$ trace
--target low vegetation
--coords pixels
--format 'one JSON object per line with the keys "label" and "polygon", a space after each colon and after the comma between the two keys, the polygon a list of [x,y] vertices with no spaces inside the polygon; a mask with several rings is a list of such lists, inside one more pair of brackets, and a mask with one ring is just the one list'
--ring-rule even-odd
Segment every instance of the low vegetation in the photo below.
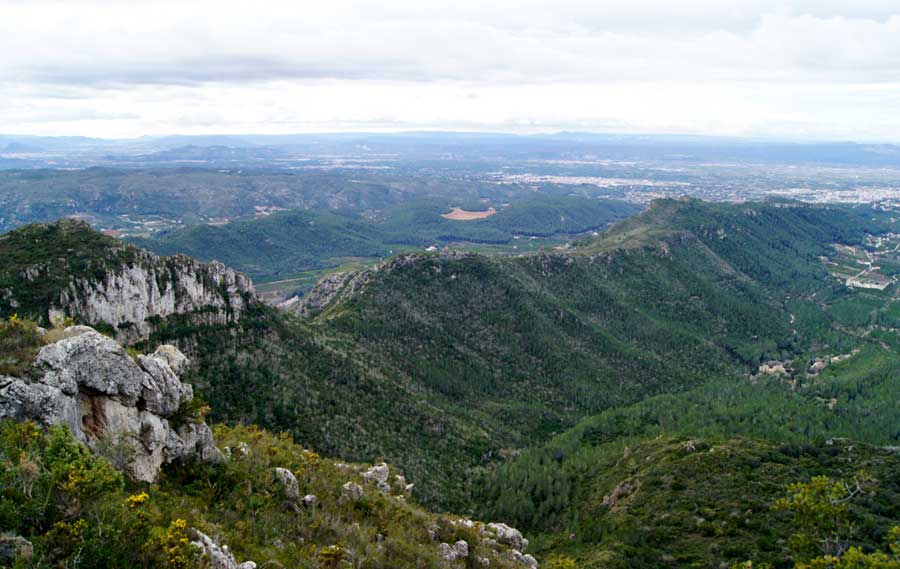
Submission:
{"label": "low vegetation", "polygon": [[[471,558],[484,557],[497,567],[513,567],[503,551],[484,546],[476,528],[453,523],[453,518],[429,514],[402,496],[382,493],[362,480],[359,467],[324,459],[296,444],[286,435],[277,436],[253,427],[219,427],[214,431],[219,445],[231,449],[231,458],[222,465],[185,464],[167,471],[156,485],[129,483],[103,459],[92,455],[61,426],[42,432],[32,423],[0,422],[0,531],[28,538],[34,544],[33,567],[136,567],[185,568],[203,566],[200,550],[189,544],[194,528],[227,545],[238,560],[252,559],[260,566],[315,568],[351,566],[368,568],[443,567],[438,543],[468,540]],[[276,467],[289,469],[298,479],[300,496],[313,495],[316,501],[303,506],[286,496],[273,473]],[[350,480],[364,488],[361,497],[349,498],[341,487]]]}

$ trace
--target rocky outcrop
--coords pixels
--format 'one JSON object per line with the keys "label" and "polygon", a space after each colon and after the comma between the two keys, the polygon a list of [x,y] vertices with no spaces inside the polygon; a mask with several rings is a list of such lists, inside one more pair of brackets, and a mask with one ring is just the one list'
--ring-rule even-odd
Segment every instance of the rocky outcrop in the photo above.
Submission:
{"label": "rocky outcrop", "polygon": [[291,311],[303,317],[315,315],[328,306],[341,300],[353,297],[363,291],[372,277],[372,271],[365,270],[357,272],[347,272],[333,273],[322,278],[305,297],[293,297],[280,306],[284,309]]}
{"label": "rocky outcrop", "polygon": [[459,559],[463,559],[469,557],[469,546],[467,542],[463,540],[460,540],[452,545],[445,543],[441,543],[439,546],[439,555],[445,560],[451,562]]}
{"label": "rocky outcrop", "polygon": [[487,525],[487,533],[492,535],[498,542],[509,546],[516,550],[523,551],[527,549],[529,543],[527,539],[523,537],[520,531],[503,523],[491,523]]}
{"label": "rocky outcrop", "polygon": [[388,465],[385,463],[380,463],[380,464],[372,466],[363,473],[363,478],[366,482],[374,485],[383,493],[389,493],[391,489],[389,484],[387,482],[390,472]]}
{"label": "rocky outcrop", "polygon": [[[524,553],[528,545],[528,540],[524,538],[520,531],[502,523],[491,523],[485,524],[465,518],[450,519],[451,525],[475,531],[478,537],[477,541],[471,543],[464,540],[457,541],[452,545],[446,542],[438,544],[438,553],[441,558],[451,563],[468,557],[473,547],[486,547],[511,562],[516,566],[523,566],[532,569],[538,569],[539,565],[536,559],[532,555]],[[474,566],[490,566],[489,559],[477,556],[473,556]],[[429,531],[434,539],[438,528]]]}
{"label": "rocky outcrop", "polygon": [[274,469],[274,476],[281,489],[281,492],[285,499],[292,500],[298,500],[300,496],[299,491],[299,484],[293,473],[287,469],[278,467]]}
{"label": "rocky outcrop", "polygon": [[239,564],[229,549],[227,545],[220,545],[210,537],[196,529],[190,529],[191,544],[200,550],[204,567],[211,569],[257,569],[257,564],[252,561],[246,561]]}
{"label": "rocky outcrop", "polygon": [[357,501],[361,499],[364,494],[364,490],[360,485],[353,482],[349,481],[342,486],[342,496],[347,499],[351,501]]}
{"label": "rocky outcrop", "polygon": [[193,398],[192,387],[179,381],[177,373],[187,365],[187,359],[172,346],[162,346],[152,355],[133,358],[116,342],[85,326],[75,326],[66,329],[59,340],[40,349],[30,369],[20,378],[0,377],[0,417],[34,421],[43,426],[66,425],[77,439],[84,443],[93,451],[108,457],[115,466],[135,480],[154,481],[162,465],[183,459],[218,460],[223,456],[214,446],[211,431],[204,423],[184,416],[183,409]]}
{"label": "rocky outcrop", "polygon": [[238,320],[249,305],[258,302],[250,279],[218,262],[202,263],[183,255],[160,257],[120,240],[100,234],[82,220],[64,219],[52,223],[28,225],[0,236],[0,249],[5,261],[0,268],[0,313],[39,314],[50,322],[63,317],[72,317],[77,321],[116,335],[116,339],[125,344],[147,338],[162,321],[175,315],[191,324],[220,324]]}
{"label": "rocky outcrop", "polygon": [[510,551],[510,556],[512,560],[531,569],[538,569],[539,565],[537,560],[532,555],[528,554],[524,554],[517,550],[514,549]]}
{"label": "rocky outcrop", "polygon": [[119,341],[129,343],[147,338],[154,329],[154,318],[163,318],[173,315],[190,315],[192,322],[203,324],[223,324],[238,320],[248,304],[257,300],[250,278],[217,262],[204,264],[183,255],[161,258],[141,250],[136,261],[126,266],[112,267],[98,279],[94,276],[75,278],[60,293],[48,312],[51,321],[68,316],[90,324],[107,324],[115,330]]}

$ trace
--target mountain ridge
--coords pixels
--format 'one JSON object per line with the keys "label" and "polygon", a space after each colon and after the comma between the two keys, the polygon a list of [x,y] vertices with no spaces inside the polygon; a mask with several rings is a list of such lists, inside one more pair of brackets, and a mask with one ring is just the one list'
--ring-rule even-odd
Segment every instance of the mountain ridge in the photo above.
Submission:
{"label": "mountain ridge", "polygon": [[102,328],[128,344],[147,339],[160,320],[170,316],[180,316],[209,324],[221,324],[237,319],[246,307],[258,302],[250,279],[216,262],[202,264],[186,256],[160,257],[114,238],[96,233],[83,221],[67,219],[55,223],[30,225],[0,237],[0,253],[7,261],[0,270],[0,311],[30,316],[45,325],[69,317]]}

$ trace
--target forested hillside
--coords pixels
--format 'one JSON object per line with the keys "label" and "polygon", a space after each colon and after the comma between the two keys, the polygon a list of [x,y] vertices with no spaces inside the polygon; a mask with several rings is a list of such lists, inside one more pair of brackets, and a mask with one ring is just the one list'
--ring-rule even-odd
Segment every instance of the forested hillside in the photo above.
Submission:
{"label": "forested hillside", "polygon": [[[298,334],[297,339],[263,343],[262,349],[290,355],[306,344],[308,354],[326,353],[344,363],[320,369],[343,369],[340,389],[359,390],[354,397],[340,400],[323,413],[300,386],[309,384],[311,363],[273,364],[274,357],[234,357],[224,369],[220,354],[209,355],[208,396],[224,417],[234,416],[245,403],[241,383],[253,376],[260,421],[305,434],[303,439],[336,453],[377,443],[387,455],[408,454],[398,461],[413,475],[429,471],[428,480],[441,479],[450,464],[462,471],[491,463],[511,450],[533,444],[574,424],[580,417],[634,403],[652,395],[702,389],[714,381],[739,388],[762,362],[853,348],[858,341],[821,321],[822,310],[814,301],[791,294],[795,286],[819,287],[819,302],[854,294],[827,274],[817,254],[828,254],[828,240],[858,242],[866,231],[882,231],[882,216],[872,222],[870,212],[811,207],[753,206],[719,206],[690,202],[669,202],[569,252],[502,258],[473,255],[405,255],[349,281],[363,284],[298,324],[285,323],[280,337]],[[465,503],[468,491],[453,473],[444,487],[421,487],[423,499],[440,503]],[[755,248],[756,258],[768,259],[768,270],[756,273],[741,264],[748,246]],[[343,418],[359,425],[359,435],[328,436]],[[395,392],[391,398],[370,395],[367,382]],[[391,417],[404,408],[409,421],[364,420],[359,417]],[[660,211],[679,212],[687,217],[663,220]],[[366,437],[372,428],[392,435]],[[740,243],[728,249],[729,231]]]}
{"label": "forested hillside", "polygon": [[[790,537],[799,527],[789,512],[777,507],[779,500],[791,496],[786,487],[821,476],[839,485],[864,479],[869,483],[863,493],[849,497],[836,492],[836,499],[847,498],[846,527],[823,526],[869,551],[880,547],[900,515],[900,457],[896,452],[840,439],[809,443],[782,444],[758,439],[707,437],[700,438],[661,436],[643,439],[587,437],[587,446],[576,456],[567,453],[564,441],[518,459],[515,467],[503,469],[481,499],[494,505],[494,513],[510,520],[521,520],[534,540],[540,558],[560,564],[565,560],[580,568],[721,567],[751,561],[753,566],[792,567],[799,556]],[[810,557],[820,554],[819,543],[814,544]]]}
{"label": "forested hillside", "polygon": [[[582,566],[652,566],[661,561],[706,567],[749,558],[787,567],[793,555],[778,537],[790,524],[765,508],[780,497],[785,485],[821,474],[843,479],[858,467],[874,470],[887,494],[858,513],[867,526],[858,543],[876,546],[895,511],[892,453],[866,447],[865,456],[853,454],[854,443],[828,444],[835,436],[875,445],[896,445],[900,434],[895,423],[898,334],[893,327],[895,284],[881,289],[853,289],[833,275],[839,255],[833,244],[864,249],[891,228],[891,213],[860,207],[823,207],[785,203],[724,205],[681,200],[656,202],[649,210],[565,249],[517,256],[491,256],[468,253],[402,254],[377,267],[324,280],[290,313],[253,303],[236,320],[205,324],[176,314],[155,323],[152,336],[137,346],[144,350],[165,342],[176,343],[194,359],[189,379],[211,406],[213,421],[257,424],[287,434],[326,455],[361,461],[389,460],[416,482],[416,497],[426,505],[513,522],[529,529],[545,559]],[[625,491],[630,475],[640,478],[642,493],[620,518],[604,497]],[[668,506],[676,524],[645,532],[649,518]],[[622,466],[632,452],[646,453],[647,473]],[[751,478],[699,478],[691,472],[744,472]],[[719,506],[670,493],[683,485]],[[702,454],[682,453],[679,445],[701,440]],[[766,479],[758,466],[771,464],[774,474]],[[756,488],[748,499],[738,482]],[[110,256],[107,270],[116,270],[117,258]],[[886,259],[880,271],[894,276]],[[687,515],[705,520],[685,523]],[[739,544],[725,552],[727,540]]]}
{"label": "forested hillside", "polygon": [[236,221],[223,225],[195,225],[174,230],[152,238],[131,238],[135,244],[162,255],[183,253],[204,261],[219,260],[256,278],[284,277],[312,269],[337,265],[346,258],[382,258],[401,251],[457,242],[507,245],[520,237],[548,237],[581,233],[605,227],[638,211],[638,206],[622,202],[566,196],[537,196],[524,197],[507,204],[496,203],[496,214],[482,219],[463,221],[441,217],[457,205],[473,211],[486,211],[489,207],[480,200],[469,198],[415,199],[363,217],[352,210],[330,211],[286,211],[255,219]]}

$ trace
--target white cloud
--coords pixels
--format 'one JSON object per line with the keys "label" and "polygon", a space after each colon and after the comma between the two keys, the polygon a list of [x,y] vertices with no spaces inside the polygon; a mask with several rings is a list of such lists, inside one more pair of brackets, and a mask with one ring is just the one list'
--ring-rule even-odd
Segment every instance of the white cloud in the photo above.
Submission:
{"label": "white cloud", "polygon": [[895,1],[656,0],[364,1],[360,0],[239,2],[0,1],[0,131],[111,135],[180,132],[278,132],[358,128],[367,125],[385,128],[554,129],[562,128],[654,130],[893,140],[900,124],[896,100],[900,100],[900,5]]}

